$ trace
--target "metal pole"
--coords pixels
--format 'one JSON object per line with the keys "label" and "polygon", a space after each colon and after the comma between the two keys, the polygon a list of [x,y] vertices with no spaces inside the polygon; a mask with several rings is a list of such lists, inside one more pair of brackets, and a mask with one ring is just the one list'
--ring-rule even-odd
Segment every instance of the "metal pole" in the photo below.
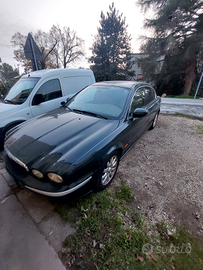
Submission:
{"label": "metal pole", "polygon": [[203,71],[202,71],[200,79],[198,84],[194,98],[195,99],[199,89],[202,79],[203,75]]}

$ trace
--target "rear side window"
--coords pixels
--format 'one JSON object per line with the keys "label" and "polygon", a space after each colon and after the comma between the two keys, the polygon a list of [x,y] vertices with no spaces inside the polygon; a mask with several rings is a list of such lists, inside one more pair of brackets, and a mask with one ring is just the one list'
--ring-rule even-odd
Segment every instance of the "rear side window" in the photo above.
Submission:
{"label": "rear side window", "polygon": [[[49,81],[48,81],[43,84],[39,89],[36,94],[37,95],[42,95],[43,97],[44,102],[55,99],[61,97],[62,97],[62,93],[60,83],[58,79],[54,79]],[[35,96],[33,100],[33,106],[35,103]]]}
{"label": "rear side window", "polygon": [[150,87],[145,87],[145,99],[146,105],[151,102],[155,99],[155,93],[154,89],[153,89]]}

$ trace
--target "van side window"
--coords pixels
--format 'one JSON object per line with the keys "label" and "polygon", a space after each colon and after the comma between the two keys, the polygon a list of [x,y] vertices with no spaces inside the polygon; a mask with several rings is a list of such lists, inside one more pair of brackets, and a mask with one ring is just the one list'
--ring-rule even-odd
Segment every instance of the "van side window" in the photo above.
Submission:
{"label": "van side window", "polygon": [[61,97],[62,97],[62,93],[60,83],[58,79],[54,79],[49,81],[48,81],[43,84],[39,89],[35,95],[33,99],[32,105],[36,105],[37,103],[36,104],[37,95],[39,96],[40,94],[42,102],[44,102]]}
{"label": "van side window", "polygon": [[63,88],[65,93],[65,97],[67,95],[73,95],[81,90],[85,87],[93,83],[92,78],[89,76],[84,76],[80,75],[82,76],[76,76],[64,77],[63,84]]}

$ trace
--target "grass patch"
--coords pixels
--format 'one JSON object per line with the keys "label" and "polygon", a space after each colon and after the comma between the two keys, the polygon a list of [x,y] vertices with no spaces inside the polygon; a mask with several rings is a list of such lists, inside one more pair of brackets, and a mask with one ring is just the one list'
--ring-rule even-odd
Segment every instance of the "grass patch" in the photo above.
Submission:
{"label": "grass patch", "polygon": [[[176,95],[178,96],[174,95],[168,95],[164,98],[181,98],[194,99],[194,96],[184,95]],[[196,97],[197,100],[199,97]]]}
{"label": "grass patch", "polygon": [[199,125],[194,126],[197,128],[197,134],[203,134],[203,126]]}
{"label": "grass patch", "polygon": [[91,194],[70,205],[57,206],[57,210],[65,220],[69,220],[75,211],[75,217],[70,219],[73,221],[76,227],[76,233],[68,237],[65,242],[63,250],[59,255],[66,267],[72,270],[79,269],[98,270],[111,269],[109,270],[137,269],[144,270],[155,269],[159,270],[168,269],[184,270],[189,269],[203,269],[203,249],[189,233],[182,228],[177,227],[174,234],[168,232],[168,226],[163,223],[157,225],[153,228],[149,229],[154,233],[149,237],[147,233],[149,230],[146,226],[140,214],[136,212],[132,195],[129,187],[122,182],[120,189],[115,192],[108,189],[101,192]]}
{"label": "grass patch", "polygon": [[116,198],[127,201],[127,202],[131,202],[134,198],[135,197],[131,194],[130,187],[126,186],[124,182],[125,181],[121,181],[121,186],[120,190],[116,192]]}
{"label": "grass patch", "polygon": [[188,119],[197,120],[203,121],[203,118],[195,116],[192,116],[184,114],[179,113],[175,113],[174,116],[183,117]]}

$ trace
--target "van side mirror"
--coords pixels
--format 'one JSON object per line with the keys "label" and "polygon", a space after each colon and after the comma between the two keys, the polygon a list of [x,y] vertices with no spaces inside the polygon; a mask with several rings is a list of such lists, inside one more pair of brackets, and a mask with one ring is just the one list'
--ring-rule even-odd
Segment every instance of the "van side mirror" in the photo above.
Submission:
{"label": "van side mirror", "polygon": [[44,102],[45,100],[43,95],[41,94],[36,94],[34,97],[32,104],[33,105],[39,105],[39,104]]}
{"label": "van side mirror", "polygon": [[146,116],[148,114],[148,110],[140,108],[138,108],[134,110],[133,114],[133,118],[138,118],[139,117],[140,118]]}

